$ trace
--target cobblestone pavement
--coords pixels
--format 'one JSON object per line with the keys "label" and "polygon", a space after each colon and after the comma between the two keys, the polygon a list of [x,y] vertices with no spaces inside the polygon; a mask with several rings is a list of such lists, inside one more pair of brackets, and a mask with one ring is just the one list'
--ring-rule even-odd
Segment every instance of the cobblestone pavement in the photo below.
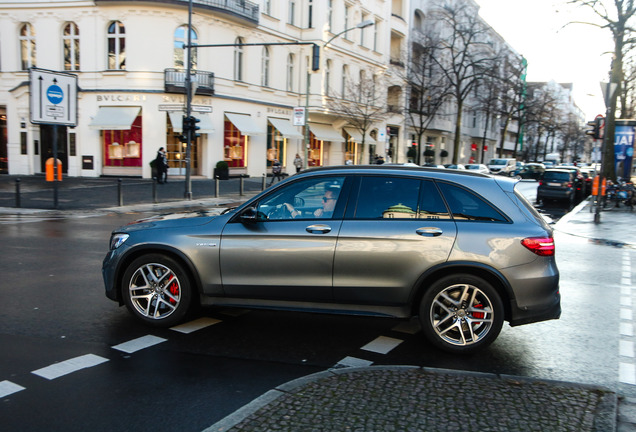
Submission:
{"label": "cobblestone pavement", "polygon": [[546,431],[613,431],[617,397],[614,393],[596,387],[496,375],[411,367],[369,367],[363,368],[335,369],[285,384],[269,392],[234,414],[208,428],[204,432],[264,432],[269,431],[294,432],[343,431],[360,432],[381,431],[385,432],[428,431],[505,431],[509,432]]}

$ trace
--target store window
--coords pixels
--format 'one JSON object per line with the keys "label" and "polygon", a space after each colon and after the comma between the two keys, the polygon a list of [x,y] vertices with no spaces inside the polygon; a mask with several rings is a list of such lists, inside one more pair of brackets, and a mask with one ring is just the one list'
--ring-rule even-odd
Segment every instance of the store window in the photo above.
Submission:
{"label": "store window", "polygon": [[112,21],[108,27],[108,69],[113,70],[126,70],[125,42],[125,26],[119,21]]}
{"label": "store window", "polygon": [[316,137],[312,132],[310,135],[310,141],[308,150],[307,165],[310,166],[322,166],[323,156],[323,141],[316,138]]}
{"label": "store window", "polygon": [[71,22],[66,24],[63,31],[63,41],[64,63],[64,69],[72,71],[80,71],[80,47],[79,30],[76,24]]}
{"label": "store window", "polygon": [[[180,131],[183,125],[173,125],[170,118],[167,114],[167,127],[166,148],[169,171],[169,175],[185,175],[186,168],[185,161],[187,147],[187,143],[180,141],[181,132],[179,132],[175,132],[175,127]],[[191,142],[190,166],[193,173],[199,174],[199,139],[193,139]]]}
{"label": "store window", "polygon": [[104,166],[109,167],[142,167],[142,118],[140,114],[132,124],[130,129],[126,130],[103,130],[104,160]]}
{"label": "store window", "polygon": [[[186,68],[187,56],[187,49],[183,46],[188,43],[188,26],[182,25],[175,31],[174,40],[174,63],[176,68]],[[192,69],[197,70],[198,54],[197,49],[193,47],[191,50],[191,59]],[[190,33],[191,44],[197,44],[198,38],[196,31],[193,28]]]}
{"label": "store window", "polygon": [[358,144],[350,134],[345,131],[345,136],[346,140],[345,147],[346,145],[345,156],[345,164],[349,165],[352,164],[358,164]]}
{"label": "store window", "polygon": [[283,166],[286,159],[286,140],[280,131],[277,130],[272,124],[268,124],[267,151],[266,157],[267,159],[267,168],[271,167],[274,161],[274,160],[278,160]]}
{"label": "store window", "polygon": [[224,123],[224,159],[228,164],[230,168],[242,168],[247,166],[247,146],[248,136],[240,134],[241,132],[233,123],[226,119]]}
{"label": "store window", "polygon": [[32,67],[36,67],[36,48],[35,31],[30,23],[24,23],[20,29],[20,34],[19,38],[20,42],[21,62],[21,66],[22,70],[27,70]]}

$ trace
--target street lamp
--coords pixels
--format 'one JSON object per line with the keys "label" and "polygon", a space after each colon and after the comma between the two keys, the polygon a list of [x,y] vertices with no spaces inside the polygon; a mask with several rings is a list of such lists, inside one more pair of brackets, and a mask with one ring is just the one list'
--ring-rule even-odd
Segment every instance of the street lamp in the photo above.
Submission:
{"label": "street lamp", "polygon": [[[307,168],[308,164],[309,129],[308,125],[309,107],[310,76],[310,71],[309,65],[307,65],[306,82],[306,89],[305,112],[305,123],[304,146],[304,159],[303,164],[305,169]],[[369,19],[361,22],[354,27],[348,28],[336,34],[327,41],[323,46],[325,49],[333,40],[347,32],[357,29],[362,29],[374,25],[375,23],[374,21]]]}

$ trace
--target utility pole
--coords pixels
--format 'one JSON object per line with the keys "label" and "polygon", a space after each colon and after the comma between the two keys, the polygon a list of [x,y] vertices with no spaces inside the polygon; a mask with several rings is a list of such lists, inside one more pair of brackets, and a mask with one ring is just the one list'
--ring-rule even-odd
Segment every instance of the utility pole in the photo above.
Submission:
{"label": "utility pole", "polygon": [[[185,84],[186,98],[186,111],[185,118],[190,119],[191,114],[192,96],[192,87],[191,70],[192,66],[191,45],[192,23],[192,0],[189,0],[188,17],[187,53]],[[184,128],[185,129],[186,123],[188,126],[187,130],[182,131],[186,136],[186,152],[185,161],[186,169],[184,197],[189,200],[192,200],[191,177],[191,162],[192,132],[190,125],[193,124],[189,121],[182,123]]]}

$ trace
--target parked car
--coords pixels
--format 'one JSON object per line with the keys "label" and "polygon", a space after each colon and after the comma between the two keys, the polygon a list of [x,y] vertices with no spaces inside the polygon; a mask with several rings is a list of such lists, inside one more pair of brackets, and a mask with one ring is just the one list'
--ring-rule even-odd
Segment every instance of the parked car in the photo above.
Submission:
{"label": "parked car", "polygon": [[496,174],[501,174],[508,175],[516,169],[516,159],[512,158],[493,158],[488,162],[488,167],[491,173]]}
{"label": "parked car", "polygon": [[587,189],[587,183],[585,177],[581,171],[581,169],[573,165],[561,165],[554,168],[559,169],[563,169],[571,171],[574,175],[574,184],[576,193],[575,200],[581,200],[586,197],[589,193]]}
{"label": "parked car", "polygon": [[490,171],[486,165],[482,164],[467,164],[463,166],[465,167],[465,169],[470,171],[477,172],[485,174],[489,174],[491,172]]}
{"label": "parked car", "polygon": [[520,179],[528,179],[539,180],[542,176],[545,171],[545,165],[538,163],[527,163],[520,168],[512,172],[510,176]]}
{"label": "parked car", "polygon": [[436,347],[459,354],[483,348],[495,340],[505,319],[513,326],[560,317],[559,273],[555,262],[552,230],[518,190],[513,179],[460,171],[416,167],[371,165],[309,169],[272,186],[237,208],[216,216],[202,212],[181,217],[172,215],[147,218],[113,230],[102,270],[107,297],[125,305],[135,317],[150,325],[173,326],[186,318],[194,306],[203,305],[282,309],[408,318],[418,316],[425,337]]}
{"label": "parked car", "polygon": [[444,168],[448,169],[463,170],[465,169],[465,166],[462,164],[443,164]]}
{"label": "parked car", "polygon": [[569,206],[573,206],[576,197],[575,174],[572,170],[562,169],[546,169],[539,183],[536,200],[538,204],[548,200],[555,200],[568,202]]}

